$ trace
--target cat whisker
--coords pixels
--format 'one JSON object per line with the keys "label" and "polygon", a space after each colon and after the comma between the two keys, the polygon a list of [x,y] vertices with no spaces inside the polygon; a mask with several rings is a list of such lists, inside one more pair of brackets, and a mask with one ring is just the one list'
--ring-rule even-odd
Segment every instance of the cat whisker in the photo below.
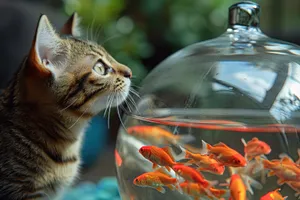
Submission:
{"label": "cat whisker", "polygon": [[71,107],[77,100],[76,98],[74,101],[64,108],[59,111],[62,112]]}
{"label": "cat whisker", "polygon": [[138,95],[138,91],[137,93],[133,88],[130,88],[129,91],[133,94],[140,99],[141,98],[139,94]]}
{"label": "cat whisker", "polygon": [[100,40],[100,36],[101,32],[103,29],[103,25],[99,24],[101,25],[97,26],[96,31],[95,33],[97,42]]}
{"label": "cat whisker", "polygon": [[123,97],[121,98],[124,98],[124,101],[128,108],[131,113],[133,110],[131,106],[127,100],[127,98],[126,98],[124,93],[119,94]]}
{"label": "cat whisker", "polygon": [[115,96],[116,95],[112,94],[112,97],[109,103],[108,110],[108,130],[110,127],[110,120],[111,108],[114,101]]}
{"label": "cat whisker", "polygon": [[93,12],[93,19],[91,25],[91,40],[95,42],[97,42],[93,39],[95,39],[94,36],[95,38],[94,25],[96,17],[95,16]]}
{"label": "cat whisker", "polygon": [[121,34],[116,34],[113,36],[109,37],[101,43],[101,47],[102,46],[109,41],[118,37],[121,37]]}
{"label": "cat whisker", "polygon": [[[127,131],[127,130],[122,120],[122,118],[120,114],[119,107],[118,105],[117,108],[117,112],[120,122],[125,130]],[[117,103],[119,106],[119,98],[117,95]]]}
{"label": "cat whisker", "polygon": [[86,108],[84,112],[79,116],[81,117],[77,117],[79,118],[68,128],[69,130],[74,127],[77,123],[83,116],[85,114],[86,114],[87,111],[91,108],[93,104],[91,106]]}
{"label": "cat whisker", "polygon": [[109,104],[111,96],[112,95],[109,95],[106,102],[106,107],[104,113],[103,117],[104,116],[105,118]]}
{"label": "cat whisker", "polygon": [[133,105],[135,109],[135,112],[136,110],[139,114],[138,108],[137,110],[137,105],[133,97],[129,94],[128,93],[128,98],[127,98]]}

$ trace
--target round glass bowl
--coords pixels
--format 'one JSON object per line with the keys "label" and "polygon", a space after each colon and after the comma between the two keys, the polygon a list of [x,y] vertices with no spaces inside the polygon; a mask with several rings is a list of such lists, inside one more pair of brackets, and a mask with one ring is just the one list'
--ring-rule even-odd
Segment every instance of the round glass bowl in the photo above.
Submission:
{"label": "round glass bowl", "polygon": [[[229,9],[229,26],[226,32],[217,38],[191,45],[175,53],[162,62],[147,76],[139,90],[140,98],[136,98],[137,104],[137,109],[123,119],[126,128],[120,127],[116,149],[117,173],[122,199],[155,200],[169,199],[178,200],[194,198],[205,198],[210,195],[207,189],[202,195],[194,191],[197,185],[190,183],[200,181],[191,180],[187,178],[190,172],[173,170],[175,165],[186,166],[211,183],[216,190],[225,191],[224,198],[228,200],[230,187],[223,183],[229,183],[233,174],[238,174],[245,186],[250,186],[253,191],[247,190],[247,200],[257,200],[267,193],[281,187],[280,193],[293,199],[296,192],[299,188],[293,178],[286,179],[287,182],[277,181],[283,178],[280,174],[285,172],[286,166],[293,166],[291,174],[298,170],[300,166],[295,163],[298,158],[300,121],[300,64],[300,50],[298,46],[286,42],[273,39],[263,34],[259,28],[259,17],[260,9],[257,4],[250,2],[242,2],[232,5]],[[197,155],[207,155],[223,165],[225,170],[222,174],[217,174],[207,170]],[[221,153],[206,152],[203,141],[215,147],[223,147]],[[272,169],[270,162],[279,168],[273,176],[266,176]],[[173,160],[175,164],[168,163],[162,152],[166,152]],[[251,141],[255,148],[247,151],[245,157],[245,143],[249,145],[247,149],[251,149]],[[142,151],[142,147],[149,151],[151,155]],[[251,155],[255,153],[259,155],[251,160]],[[173,168],[168,172],[165,164]],[[158,168],[153,169],[153,163],[158,164]],[[227,160],[223,157],[227,152],[229,156]],[[164,175],[172,179],[163,179]],[[161,148],[157,151],[154,151],[155,147]],[[173,178],[177,180],[173,185]],[[190,152],[194,157],[188,156]]]}

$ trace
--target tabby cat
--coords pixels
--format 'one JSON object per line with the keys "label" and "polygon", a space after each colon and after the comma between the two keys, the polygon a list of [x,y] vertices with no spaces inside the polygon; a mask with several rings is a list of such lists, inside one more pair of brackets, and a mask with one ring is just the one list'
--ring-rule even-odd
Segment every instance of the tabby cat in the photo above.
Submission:
{"label": "tabby cat", "polygon": [[101,111],[106,108],[107,104],[118,106],[127,98],[130,89],[132,72],[128,67],[117,62],[102,46],[80,39],[80,32],[78,28],[79,20],[75,12],[66,23],[59,34],[54,29],[46,16],[41,14],[37,27],[30,52],[0,98],[0,199],[10,200],[49,199],[59,199],[62,190],[72,184],[78,175],[80,164],[80,151],[83,135],[90,119]]}

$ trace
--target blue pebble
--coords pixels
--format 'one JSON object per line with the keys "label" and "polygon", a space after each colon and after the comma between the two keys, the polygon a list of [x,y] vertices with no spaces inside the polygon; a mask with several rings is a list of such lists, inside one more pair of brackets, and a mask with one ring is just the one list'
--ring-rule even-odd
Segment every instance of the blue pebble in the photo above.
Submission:
{"label": "blue pebble", "polygon": [[115,195],[117,195],[119,193],[118,188],[118,183],[116,178],[114,177],[107,177],[102,179],[98,182],[97,187],[97,189],[109,191]]}
{"label": "blue pebble", "polygon": [[97,200],[97,198],[93,195],[95,194],[91,194],[89,195],[84,195],[80,196],[81,197],[77,199],[84,200]]}
{"label": "blue pebble", "polygon": [[81,192],[86,193],[90,193],[96,191],[96,189],[97,189],[95,184],[90,182],[85,182],[80,184],[75,188],[75,189]]}
{"label": "blue pebble", "polygon": [[110,200],[115,196],[110,193],[109,192],[100,190],[100,191],[97,192],[97,194],[95,194],[96,199],[99,200]]}

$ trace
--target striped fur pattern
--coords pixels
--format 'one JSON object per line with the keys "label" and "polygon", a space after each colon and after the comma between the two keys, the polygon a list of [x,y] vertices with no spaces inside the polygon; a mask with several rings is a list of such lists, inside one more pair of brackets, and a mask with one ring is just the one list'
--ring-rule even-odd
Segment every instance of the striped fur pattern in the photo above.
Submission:
{"label": "striped fur pattern", "polygon": [[99,45],[79,39],[80,33],[78,29],[78,18],[75,12],[58,35],[44,14],[40,17],[33,43],[30,51],[12,80],[0,98],[0,199],[11,200],[48,199],[57,199],[65,187],[70,186],[78,175],[80,164],[80,150],[83,134],[91,118],[107,107],[108,103],[113,106],[117,106],[125,100],[129,92],[131,73],[129,68],[119,63]]}

